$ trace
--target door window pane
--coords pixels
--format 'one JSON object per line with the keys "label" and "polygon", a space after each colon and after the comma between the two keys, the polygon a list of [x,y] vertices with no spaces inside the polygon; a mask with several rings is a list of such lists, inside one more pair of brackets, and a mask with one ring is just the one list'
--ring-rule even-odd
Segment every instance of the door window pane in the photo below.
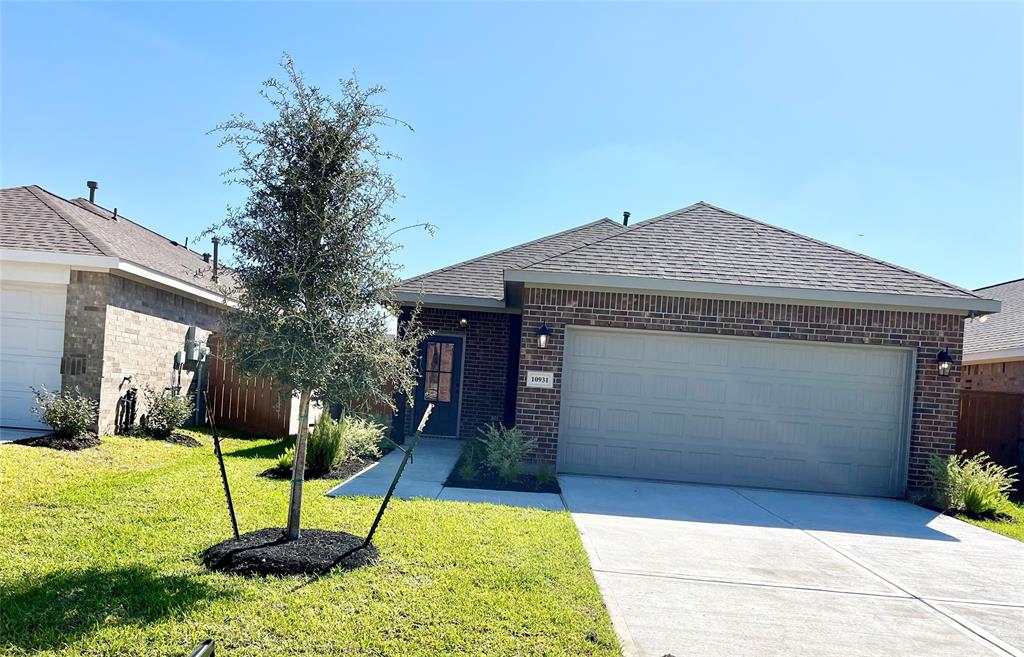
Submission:
{"label": "door window pane", "polygon": [[453,359],[454,345],[450,343],[440,344],[441,349],[440,360],[440,371],[445,372],[453,372]]}
{"label": "door window pane", "polygon": [[430,401],[435,401],[438,397],[438,372],[425,372],[424,395],[424,399]]}
{"label": "door window pane", "polygon": [[451,391],[452,373],[438,373],[438,380],[439,382],[437,394],[437,401],[446,402],[451,402]]}

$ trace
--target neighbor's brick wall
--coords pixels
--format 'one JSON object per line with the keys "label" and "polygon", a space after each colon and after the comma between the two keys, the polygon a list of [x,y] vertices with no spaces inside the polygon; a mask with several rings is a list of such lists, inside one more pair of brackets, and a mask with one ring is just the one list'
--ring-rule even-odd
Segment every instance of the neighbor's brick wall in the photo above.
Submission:
{"label": "neighbor's brick wall", "polygon": [[[183,349],[188,326],[197,325],[196,339],[206,340],[220,324],[224,311],[204,303],[118,276],[109,276],[109,301],[106,314],[99,424],[102,432],[111,432],[114,428],[117,401],[126,391],[129,384],[123,382],[125,376],[132,376],[131,385],[139,388],[138,418],[145,413],[144,390],[147,385],[158,392],[172,385],[174,353]],[[181,392],[195,394],[191,388],[195,374],[194,366],[189,365],[182,371]]]}
{"label": "neighbor's brick wall", "polygon": [[[476,437],[485,424],[502,422],[504,416],[509,340],[509,315],[504,313],[472,312],[433,308],[422,308],[419,318],[425,328],[436,333],[464,336],[463,371],[461,392],[462,398],[458,437],[464,439]],[[408,410],[404,413],[406,434],[411,433],[416,420]],[[465,328],[458,327],[459,318],[465,318],[469,321]]]}
{"label": "neighbor's brick wall", "polygon": [[81,271],[72,271],[67,289],[67,298],[65,316],[64,354],[61,361],[62,389],[69,390],[76,388],[84,395],[92,399],[99,399],[100,395],[104,349],[104,328],[106,320],[110,275],[106,273]]}
{"label": "neighbor's brick wall", "polygon": [[[557,451],[561,374],[566,325],[667,331],[917,348],[917,357],[909,467],[909,486],[922,487],[930,453],[947,454],[955,450],[963,324],[961,317],[951,315],[745,302],[641,294],[526,288],[524,297],[516,425],[539,443],[534,455],[538,461],[554,463]],[[525,374],[528,369],[554,371],[554,389],[525,388]],[[949,377],[938,377],[934,355],[944,347],[950,352],[955,363]],[[536,347],[535,330],[544,321],[553,331],[547,350]]]}
{"label": "neighbor's brick wall", "polygon": [[1024,393],[1024,361],[989,363],[973,365],[964,365],[962,376],[962,388],[966,390],[974,390],[990,392]]}

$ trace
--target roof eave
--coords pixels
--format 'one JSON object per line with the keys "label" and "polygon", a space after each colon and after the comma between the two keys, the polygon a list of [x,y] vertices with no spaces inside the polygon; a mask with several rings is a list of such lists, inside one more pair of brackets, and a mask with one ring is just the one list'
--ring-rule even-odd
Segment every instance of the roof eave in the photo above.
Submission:
{"label": "roof eave", "polygon": [[396,296],[397,300],[402,303],[415,304],[429,306],[462,307],[496,309],[502,309],[506,308],[505,300],[492,298],[457,295],[451,295],[397,291]]}
{"label": "roof eave", "polygon": [[922,312],[927,311],[959,315],[996,313],[1002,306],[998,300],[964,297],[944,297],[887,293],[879,293],[706,282],[658,278],[520,270],[504,270],[505,282],[518,282],[531,285],[551,285],[601,289],[635,290],[704,296],[818,305],[840,304],[845,306],[897,308]]}
{"label": "roof eave", "polygon": [[968,352],[965,344],[965,350],[962,361],[966,364],[977,364],[997,362],[1018,361],[1024,360],[1024,346],[994,350]]}

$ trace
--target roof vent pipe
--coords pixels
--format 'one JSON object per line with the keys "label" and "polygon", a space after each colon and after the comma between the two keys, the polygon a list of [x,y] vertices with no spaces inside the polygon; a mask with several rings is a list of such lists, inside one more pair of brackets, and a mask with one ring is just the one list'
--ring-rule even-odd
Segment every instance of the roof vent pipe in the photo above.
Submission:
{"label": "roof vent pipe", "polygon": [[95,203],[95,194],[98,187],[98,182],[89,180],[91,181],[87,181],[87,187],[89,190],[89,203]]}
{"label": "roof vent pipe", "polygon": [[215,236],[211,239],[213,246],[212,280],[217,283],[218,277],[218,253],[220,238]]}
{"label": "roof vent pipe", "polygon": [[623,226],[628,226],[628,222],[631,214],[629,211],[624,211],[623,214]]}
{"label": "roof vent pipe", "polygon": [[202,255],[203,259],[205,263],[209,263],[211,258],[211,254],[206,252],[205,251]]}

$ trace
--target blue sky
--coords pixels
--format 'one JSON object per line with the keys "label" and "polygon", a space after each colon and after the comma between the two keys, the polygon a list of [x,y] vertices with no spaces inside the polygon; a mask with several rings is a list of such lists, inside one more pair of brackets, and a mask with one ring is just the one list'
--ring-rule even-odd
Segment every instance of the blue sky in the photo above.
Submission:
{"label": "blue sky", "polygon": [[427,220],[439,227],[436,236],[406,232],[399,260],[412,275],[628,209],[638,220],[703,200],[972,288],[1024,275],[1024,8],[1022,4],[596,4],[53,4],[3,3],[2,8],[2,185],[39,184],[63,196],[85,195],[85,179],[101,181],[97,201],[176,239],[193,236],[218,219],[242,191],[222,185],[219,173],[233,162],[207,131],[234,112],[267,116],[257,92],[262,79],[275,74],[282,50],[290,52],[308,78],[326,87],[349,73],[389,88],[384,101],[392,114],[411,123],[416,130],[386,129],[382,138],[404,158],[391,168],[405,197],[393,211],[403,225]]}

